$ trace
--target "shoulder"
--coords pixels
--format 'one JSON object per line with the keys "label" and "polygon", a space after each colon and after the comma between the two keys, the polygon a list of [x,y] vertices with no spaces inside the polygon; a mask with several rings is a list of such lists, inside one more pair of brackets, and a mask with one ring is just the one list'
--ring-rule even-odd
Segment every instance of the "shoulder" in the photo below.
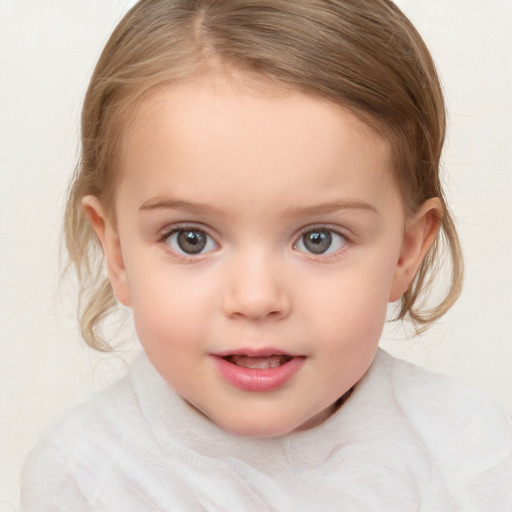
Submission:
{"label": "shoulder", "polygon": [[512,500],[512,423],[500,406],[483,393],[455,378],[423,369],[413,364],[397,359],[380,350],[376,362],[380,372],[385,374],[390,383],[394,401],[402,417],[429,453],[433,465],[442,473],[446,481],[458,486],[470,495],[486,495],[485,489],[491,489],[495,492],[506,491],[509,500]]}
{"label": "shoulder", "polygon": [[501,430],[505,433],[511,432],[510,421],[501,407],[486,394],[457,378],[422,368],[414,364],[396,358],[380,350],[378,356],[378,364],[384,371],[390,380],[395,398],[399,405],[403,406],[404,413],[410,411],[419,419],[427,422],[433,426],[437,423],[444,428],[452,427],[457,428],[467,426],[469,422],[477,422],[485,420],[486,430],[493,427]]}
{"label": "shoulder", "polygon": [[144,423],[138,412],[138,406],[129,375],[127,375],[86,402],[75,407],[44,435],[25,461],[22,476],[21,489],[22,509],[27,512],[34,510],[88,510],[88,496],[94,481],[100,478],[121,443],[127,438],[136,438],[136,433],[144,428]]}
{"label": "shoulder", "polygon": [[[88,400],[70,409],[62,419],[48,430],[42,438],[39,447],[54,447],[63,450],[69,448],[69,452],[78,453],[82,447],[79,440],[88,439],[92,444],[97,437],[105,440],[105,437],[118,438],[125,435],[126,428],[136,428],[138,405],[131,381],[130,373],[113,384],[94,395]],[[127,422],[128,417],[131,421]]]}

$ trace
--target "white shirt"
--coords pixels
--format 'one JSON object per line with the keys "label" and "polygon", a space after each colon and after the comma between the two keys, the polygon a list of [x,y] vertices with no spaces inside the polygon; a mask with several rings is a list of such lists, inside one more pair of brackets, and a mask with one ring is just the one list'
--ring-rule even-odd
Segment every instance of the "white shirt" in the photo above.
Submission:
{"label": "white shirt", "polygon": [[310,511],[443,511],[512,512],[512,427],[501,408],[451,378],[430,372],[393,358],[380,349],[370,369],[347,401],[333,416],[316,428],[275,438],[241,438],[225,432],[178,396],[142,354],[127,376],[86,403],[73,410],[59,425],[49,432],[32,453],[25,466],[22,484],[22,512],[64,511],[68,512],[195,511],[291,512]]}

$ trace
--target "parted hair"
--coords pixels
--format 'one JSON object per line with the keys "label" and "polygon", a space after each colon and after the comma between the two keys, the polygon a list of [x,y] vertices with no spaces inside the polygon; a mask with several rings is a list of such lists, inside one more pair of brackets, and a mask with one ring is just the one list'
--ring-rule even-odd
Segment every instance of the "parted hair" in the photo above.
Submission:
{"label": "parted hair", "polygon": [[[444,195],[440,178],[440,160],[445,134],[445,108],[441,85],[431,56],[420,35],[401,11],[390,0],[140,0],[122,19],[107,42],[94,71],[84,101],[81,122],[81,157],[71,182],[65,214],[65,238],[70,264],[77,272],[80,285],[79,315],[82,335],[89,345],[100,350],[109,350],[109,342],[102,334],[101,323],[117,305],[105,271],[101,246],[82,209],[81,202],[85,195],[96,195],[109,214],[113,215],[116,182],[120,172],[117,155],[126,125],[144,97],[157,87],[194,79],[211,70],[233,70],[255,80],[259,79],[331,101],[348,109],[388,142],[392,151],[393,169],[406,209],[413,214],[425,200],[438,196],[443,207],[439,233],[410,286],[398,304],[396,318],[411,320],[418,331],[422,330],[448,310],[460,294],[463,271],[463,264],[458,236]],[[444,294],[437,304],[426,304],[428,292],[439,275],[445,283]],[[438,271],[446,263],[451,272],[448,277]]]}

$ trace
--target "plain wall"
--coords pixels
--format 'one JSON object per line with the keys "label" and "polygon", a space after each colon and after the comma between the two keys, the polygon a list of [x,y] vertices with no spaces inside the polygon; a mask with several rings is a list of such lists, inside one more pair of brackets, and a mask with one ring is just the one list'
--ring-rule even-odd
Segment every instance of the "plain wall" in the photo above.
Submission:
{"label": "plain wall", "polygon": [[[117,355],[98,354],[85,347],[79,337],[74,310],[75,290],[65,281],[59,288],[61,219],[67,184],[77,159],[80,107],[89,75],[110,32],[132,1],[125,0],[0,0],[0,351],[0,397],[1,481],[0,510],[17,510],[18,479],[22,461],[41,433],[70,407],[121,374],[137,349],[133,342]],[[508,0],[399,0],[400,5],[422,33],[436,60],[446,93],[449,112],[449,129],[444,161],[449,202],[456,217],[466,257],[466,279],[463,294],[453,310],[422,337],[405,341],[402,328],[387,326],[382,343],[388,351],[423,365],[459,376],[491,394],[512,414],[512,275],[510,259],[512,252],[512,163],[512,2]]]}

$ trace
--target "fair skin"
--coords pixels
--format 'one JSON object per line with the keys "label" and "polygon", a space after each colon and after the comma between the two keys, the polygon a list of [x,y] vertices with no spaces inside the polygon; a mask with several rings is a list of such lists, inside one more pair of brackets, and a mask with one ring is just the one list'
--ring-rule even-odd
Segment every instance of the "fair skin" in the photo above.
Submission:
{"label": "fair skin", "polygon": [[399,299],[409,285],[439,227],[440,203],[436,198],[425,202],[414,215],[407,215],[392,173],[388,144],[345,109],[310,96],[265,85],[249,88],[219,76],[158,90],[143,102],[126,131],[120,157],[120,178],[116,190],[115,221],[95,196],[84,197],[83,207],[104,248],[111,283],[119,301],[132,309],[138,336],[151,362],[172,387],[186,400],[223,429],[242,436],[274,436],[318,425],[332,414],[336,401],[362,378],[374,358],[389,302]]}

